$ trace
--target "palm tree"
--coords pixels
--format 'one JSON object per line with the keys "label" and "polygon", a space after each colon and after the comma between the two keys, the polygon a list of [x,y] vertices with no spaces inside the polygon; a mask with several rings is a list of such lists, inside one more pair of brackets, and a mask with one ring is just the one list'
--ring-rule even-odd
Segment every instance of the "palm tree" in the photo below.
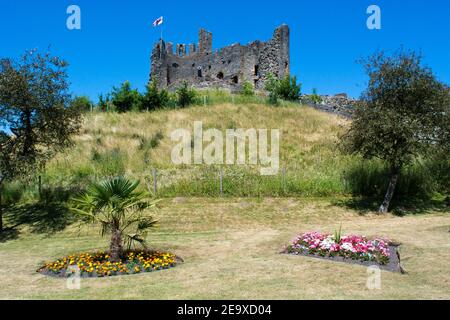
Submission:
{"label": "palm tree", "polygon": [[111,233],[110,248],[110,261],[115,262],[120,261],[123,251],[125,245],[129,250],[136,242],[146,247],[145,238],[146,232],[149,228],[154,227],[157,221],[151,217],[142,215],[145,210],[151,208],[156,208],[156,204],[158,200],[149,202],[147,193],[136,191],[140,181],[130,181],[122,177],[117,177],[98,184],[92,184],[84,194],[78,197],[72,199],[73,204],[71,209],[86,218],[88,222],[100,222],[102,226],[101,236]]}

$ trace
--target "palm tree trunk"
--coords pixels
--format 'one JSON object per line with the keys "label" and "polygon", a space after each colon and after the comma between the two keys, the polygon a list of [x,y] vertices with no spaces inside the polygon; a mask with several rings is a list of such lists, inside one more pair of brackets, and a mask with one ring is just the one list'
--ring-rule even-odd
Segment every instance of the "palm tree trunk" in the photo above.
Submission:
{"label": "palm tree trunk", "polygon": [[391,173],[390,180],[389,184],[384,200],[379,209],[379,213],[384,214],[388,212],[389,206],[393,196],[397,183],[399,174],[399,170],[395,168],[391,170]]}
{"label": "palm tree trunk", "polygon": [[110,261],[112,262],[116,262],[120,261],[123,249],[122,246],[122,238],[121,233],[119,229],[113,229],[111,233],[110,252]]}

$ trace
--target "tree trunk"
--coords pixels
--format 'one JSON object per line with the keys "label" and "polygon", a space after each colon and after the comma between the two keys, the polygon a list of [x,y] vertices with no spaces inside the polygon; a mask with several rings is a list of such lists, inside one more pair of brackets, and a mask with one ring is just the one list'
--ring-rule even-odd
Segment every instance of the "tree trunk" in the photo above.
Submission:
{"label": "tree trunk", "polygon": [[24,124],[25,126],[24,141],[22,155],[26,157],[34,157],[33,146],[33,140],[32,133],[33,133],[31,121],[31,111],[28,109],[24,112],[25,114]]}
{"label": "tree trunk", "polygon": [[3,204],[2,200],[3,184],[2,178],[0,176],[0,234],[3,230]]}
{"label": "tree trunk", "polygon": [[110,261],[113,262],[119,262],[122,254],[122,239],[120,230],[116,229],[113,229],[111,233],[110,252]]}
{"label": "tree trunk", "polygon": [[399,170],[395,169],[394,168],[391,172],[390,180],[389,184],[384,200],[379,209],[379,213],[380,213],[384,214],[388,212],[389,206],[393,196],[398,179],[399,174]]}
{"label": "tree trunk", "polygon": [[42,178],[40,174],[38,177],[38,190],[39,200],[42,201]]}

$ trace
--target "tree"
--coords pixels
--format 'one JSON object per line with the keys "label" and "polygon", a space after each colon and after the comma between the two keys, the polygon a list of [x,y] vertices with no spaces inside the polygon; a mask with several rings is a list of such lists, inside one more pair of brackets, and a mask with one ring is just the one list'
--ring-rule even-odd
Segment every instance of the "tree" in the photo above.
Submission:
{"label": "tree", "polygon": [[71,107],[77,109],[81,112],[88,112],[93,110],[94,105],[90,99],[86,96],[78,96],[73,99],[71,103]]}
{"label": "tree", "polygon": [[144,216],[143,212],[150,208],[155,208],[157,201],[150,202],[146,201],[148,197],[146,193],[142,192],[136,191],[140,181],[132,182],[122,177],[117,177],[99,184],[94,184],[82,195],[73,199],[72,210],[86,218],[88,222],[99,222],[102,226],[102,236],[108,233],[111,235],[110,244],[110,261],[115,262],[120,261],[123,251],[124,246],[130,248],[136,242],[145,246],[145,234],[148,229],[155,226],[156,222],[152,217]]}
{"label": "tree", "polygon": [[280,80],[279,81],[277,88],[277,93],[279,97],[285,100],[293,101],[297,101],[300,97],[301,91],[301,84],[297,84],[297,80],[296,76],[294,76],[286,75],[285,77]]}
{"label": "tree", "polygon": [[110,98],[110,94],[107,94],[104,98],[103,94],[100,94],[99,97],[99,101],[97,105],[97,106],[102,112],[106,112],[110,110],[109,109],[111,103]]}
{"label": "tree", "polygon": [[363,94],[360,105],[356,109],[350,129],[342,138],[342,145],[347,152],[360,154],[365,158],[380,158],[388,164],[390,171],[389,184],[383,201],[379,209],[380,214],[387,212],[394,193],[399,176],[403,167],[408,164],[417,156],[430,148],[449,148],[450,116],[450,92],[448,86],[438,81],[430,68],[422,65],[420,56],[412,52],[405,52],[401,51],[389,57],[383,53],[376,54],[362,61],[369,78],[368,87]]}
{"label": "tree", "polygon": [[0,130],[0,232],[4,231],[3,230],[3,203],[2,199],[3,191],[3,187],[4,181],[6,181],[8,177],[7,174],[11,172],[11,170],[9,167],[9,155],[10,153],[6,151],[7,145],[8,140],[9,142],[9,136],[4,132]]}
{"label": "tree", "polygon": [[129,81],[125,81],[120,88],[113,87],[113,91],[111,94],[111,100],[113,104],[119,112],[125,112],[133,110],[137,110],[140,109],[141,99],[142,98],[140,94],[136,89],[132,89]]}
{"label": "tree", "polygon": [[158,89],[157,79],[153,78],[150,83],[146,87],[146,92],[142,99],[142,103],[141,108],[148,111],[153,110],[164,107],[168,104],[169,100],[169,95],[167,91],[163,89],[162,91]]}
{"label": "tree", "polygon": [[71,136],[79,131],[81,120],[80,111],[70,106],[71,97],[68,92],[67,71],[67,62],[48,53],[41,55],[35,50],[25,53],[19,61],[14,61],[6,58],[0,60],[0,113],[1,153],[0,168],[1,172],[0,189],[5,180],[28,174],[38,168],[42,168],[46,161],[52,157],[55,153],[71,145]]}
{"label": "tree", "polygon": [[184,81],[182,86],[176,90],[178,101],[178,105],[183,108],[194,103],[196,98],[196,91],[191,88],[188,87],[188,82]]}
{"label": "tree", "polygon": [[265,88],[269,93],[269,103],[276,105],[279,98],[284,100],[295,101],[299,100],[301,93],[301,84],[297,84],[297,80],[295,76],[286,75],[283,79],[277,79],[273,74],[269,74],[265,83]]}

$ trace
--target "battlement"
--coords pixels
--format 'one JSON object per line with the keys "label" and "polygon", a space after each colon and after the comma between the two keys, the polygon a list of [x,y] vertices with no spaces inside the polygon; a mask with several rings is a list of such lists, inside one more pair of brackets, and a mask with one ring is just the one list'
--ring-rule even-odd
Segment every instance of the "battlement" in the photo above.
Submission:
{"label": "battlement", "polygon": [[262,89],[269,73],[281,78],[290,73],[289,29],[287,25],[282,25],[275,30],[272,38],[268,42],[254,41],[244,46],[238,43],[218,49],[213,52],[212,39],[212,33],[201,28],[199,32],[198,44],[176,44],[174,52],[174,43],[161,40],[153,46],[151,58],[151,68],[150,79],[157,78],[159,88],[170,88],[179,86],[183,81],[187,81],[190,85],[198,87],[208,87],[212,86],[219,87],[237,88],[245,81],[251,82],[256,89]]}

